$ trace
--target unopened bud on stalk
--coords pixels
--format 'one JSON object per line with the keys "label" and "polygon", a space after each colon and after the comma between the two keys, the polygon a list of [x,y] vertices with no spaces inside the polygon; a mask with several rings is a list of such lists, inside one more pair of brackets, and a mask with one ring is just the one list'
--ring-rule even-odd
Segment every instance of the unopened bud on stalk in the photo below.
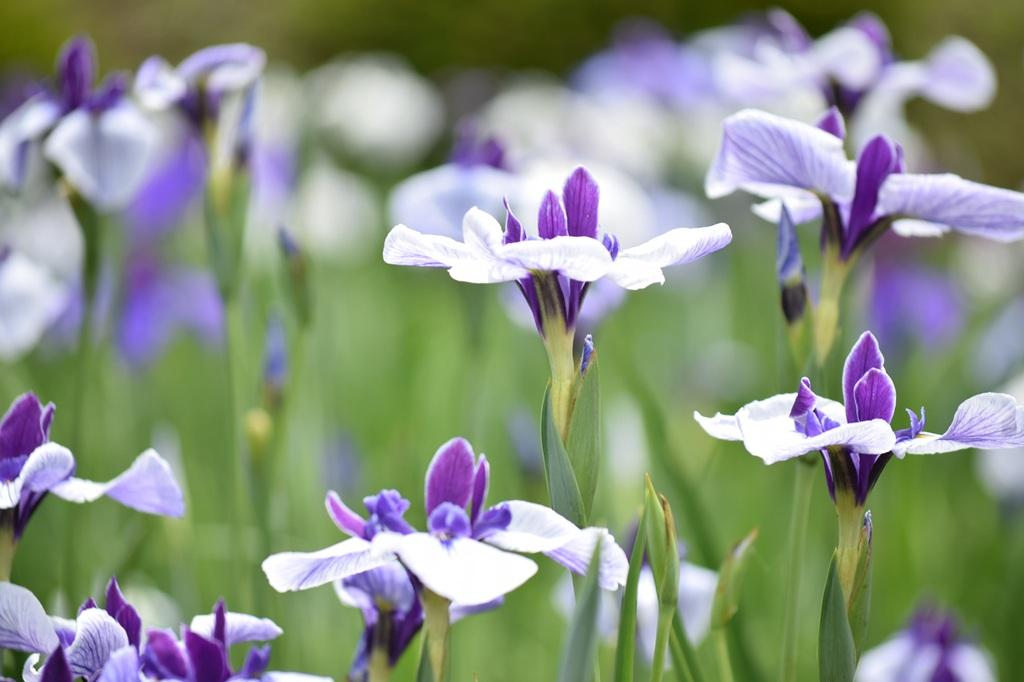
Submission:
{"label": "unopened bud on stalk", "polygon": [[672,510],[666,498],[655,490],[651,478],[647,474],[645,496],[645,524],[647,536],[647,550],[660,603],[664,606],[675,606],[678,600],[678,590],[680,567],[676,530]]}

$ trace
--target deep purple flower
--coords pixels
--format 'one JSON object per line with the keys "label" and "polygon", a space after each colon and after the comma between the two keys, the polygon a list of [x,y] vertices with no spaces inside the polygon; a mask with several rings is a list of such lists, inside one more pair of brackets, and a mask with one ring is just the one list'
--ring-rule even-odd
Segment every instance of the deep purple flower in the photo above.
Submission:
{"label": "deep purple flower", "polygon": [[11,532],[15,541],[21,536],[32,514],[49,492],[75,503],[91,502],[104,495],[136,510],[154,514],[181,516],[184,512],[182,493],[167,463],[152,448],[141,454],[125,472],[104,484],[75,477],[76,462],[71,452],[59,444],[48,441],[55,410],[53,403],[43,406],[34,394],[28,393],[16,398],[0,423],[0,532]]}
{"label": "deep purple flower", "polygon": [[351,538],[315,553],[283,553],[270,556],[262,564],[271,585],[279,591],[301,590],[350,577],[398,559],[423,586],[454,604],[466,607],[488,604],[520,586],[537,571],[535,562],[514,552],[542,553],[576,573],[585,573],[597,542],[602,544],[599,580],[604,589],[615,589],[625,582],[627,558],[605,528],[579,528],[545,506],[517,500],[486,506],[490,466],[483,455],[477,460],[469,443],[457,437],[438,448],[426,475],[425,495],[428,532],[418,532],[403,517],[410,503],[393,490],[363,499],[370,516],[366,520],[351,510],[333,493],[327,494],[327,509],[334,523]]}
{"label": "deep purple flower", "polygon": [[712,419],[693,414],[706,432],[719,439],[742,441],[749,452],[770,464],[817,451],[822,455],[830,495],[836,500],[842,495],[849,496],[856,507],[862,507],[883,469],[892,457],[902,458],[907,454],[937,454],[970,448],[991,449],[1024,445],[1024,410],[1010,394],[984,393],[965,400],[957,409],[949,428],[941,435],[924,431],[925,416],[923,407],[920,416],[908,410],[909,428],[894,430],[890,425],[896,409],[896,393],[894,385],[884,368],[884,360],[876,339],[870,332],[864,332],[845,361],[843,375],[843,404],[814,395],[809,379],[803,378],[796,393],[782,394],[746,405],[734,415],[717,414]]}

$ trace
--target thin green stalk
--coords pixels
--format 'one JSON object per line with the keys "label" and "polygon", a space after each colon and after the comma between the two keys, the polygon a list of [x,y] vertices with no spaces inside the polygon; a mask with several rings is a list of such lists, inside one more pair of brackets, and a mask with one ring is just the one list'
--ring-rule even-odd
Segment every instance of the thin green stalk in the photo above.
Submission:
{"label": "thin green stalk", "polygon": [[799,608],[802,567],[812,491],[817,468],[801,460],[795,464],[796,478],[794,485],[789,532],[789,556],[785,598],[782,646],[782,662],[780,678],[783,682],[791,682],[796,679],[797,665],[797,642],[799,630]]}
{"label": "thin green stalk", "polygon": [[703,682],[703,676],[700,665],[693,647],[686,633],[681,615],[677,612],[676,616],[673,620],[672,625],[672,638],[680,650],[688,670],[690,679],[694,682]]}
{"label": "thin green stalk", "polygon": [[450,602],[442,597],[428,590],[424,590],[422,596],[424,611],[424,631],[425,635],[424,644],[426,648],[435,682],[446,682],[448,678],[448,657],[450,642]]}
{"label": "thin green stalk", "polygon": [[252,592],[251,576],[248,567],[250,563],[247,520],[249,508],[248,464],[244,436],[246,366],[245,328],[242,308],[237,296],[226,299],[228,374],[229,394],[228,409],[230,448],[229,470],[230,474],[229,494],[232,498],[230,526],[232,539],[231,566],[232,575],[239,581],[241,600],[245,609],[251,608]]}
{"label": "thin green stalk", "polygon": [[693,677],[691,673],[681,644],[673,632],[673,636],[670,639],[670,645],[669,650],[672,660],[673,669],[677,679],[686,682],[693,682]]}
{"label": "thin green stalk", "polygon": [[726,630],[725,628],[719,628],[713,635],[716,646],[716,650],[719,668],[720,682],[733,682],[733,675],[728,645]]}
{"label": "thin green stalk", "polygon": [[646,545],[646,515],[642,515],[632,550],[624,593],[621,605],[614,669],[614,682],[630,682],[633,678],[636,642],[637,608],[639,577],[642,569],[644,552]]}
{"label": "thin green stalk", "polygon": [[369,676],[369,682],[389,682],[391,674],[391,668],[386,650],[378,648],[371,655],[368,668]]}
{"label": "thin green stalk", "polygon": [[16,549],[16,540],[15,542],[12,528],[0,530],[0,581],[10,581],[11,577],[14,556]]}
{"label": "thin green stalk", "polygon": [[672,623],[676,609],[670,606],[662,606],[659,610],[658,624],[657,629],[654,652],[651,665],[651,673],[650,678],[651,682],[660,682],[663,676],[665,665],[665,655],[667,647],[672,635]]}

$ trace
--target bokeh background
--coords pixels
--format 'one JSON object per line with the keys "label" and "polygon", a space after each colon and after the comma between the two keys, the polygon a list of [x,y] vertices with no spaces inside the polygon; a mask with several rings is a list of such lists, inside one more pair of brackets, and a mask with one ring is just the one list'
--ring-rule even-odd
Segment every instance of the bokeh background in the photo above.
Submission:
{"label": "bokeh background", "polygon": [[[150,519],[105,502],[77,508],[50,502],[42,506],[20,549],[13,577],[58,610],[96,593],[113,573],[156,618],[192,617],[224,595],[232,605],[243,584],[252,585],[252,609],[277,621],[287,633],[274,646],[273,666],[343,677],[362,626],[357,611],[340,606],[330,587],[279,596],[264,583],[255,550],[315,549],[337,541],[337,532],[322,510],[325,488],[354,501],[383,487],[399,487],[420,509],[423,471],[438,444],[462,434],[491,459],[496,498],[545,499],[535,426],[548,365],[535,333],[509,320],[501,288],[458,286],[442,274],[385,267],[378,255],[387,227],[385,197],[394,180],[446,158],[455,120],[484,95],[460,95],[467,68],[502,77],[528,69],[565,76],[589,55],[606,46],[617,23],[625,17],[650,16],[681,36],[765,7],[743,2],[447,1],[137,2],[48,0],[0,3],[0,72],[48,75],[61,43],[84,32],[96,39],[103,69],[134,68],[150,53],[174,61],[209,43],[243,40],[266,48],[271,65],[305,71],[341,54],[384,51],[399,54],[447,96],[446,132],[415,167],[369,175],[379,209],[344,258],[313,263],[314,324],[304,340],[304,370],[288,398],[297,417],[275,467],[272,538],[248,538],[254,549],[242,575],[232,571],[222,476],[227,449],[225,362],[219,351],[183,337],[150,367],[129,368],[107,344],[89,391],[79,472],[97,480],[115,474],[150,443],[175,460],[187,483],[189,512],[183,521]],[[751,399],[794,388],[795,370],[789,360],[774,283],[775,231],[748,213],[746,197],[711,204],[710,215],[728,219],[736,235],[732,246],[697,265],[668,272],[669,284],[634,294],[597,331],[607,432],[601,520],[623,534],[641,500],[641,477],[650,468],[670,495],[692,561],[712,566],[728,546],[756,526],[760,532],[741,607],[740,624],[752,667],[771,678],[777,672],[792,468],[766,467],[733,444],[715,444],[698,429],[690,413],[732,410]],[[923,600],[956,610],[966,630],[995,656],[1002,679],[1024,679],[1019,615],[1024,604],[1024,518],[1018,505],[983,486],[976,452],[892,462],[869,501],[875,523],[874,585],[869,644],[879,643],[900,627]],[[817,36],[862,10],[874,10],[887,22],[899,53],[918,57],[949,33],[966,36],[987,54],[996,68],[1000,90],[988,110],[965,116],[915,101],[907,114],[929,141],[937,166],[999,186],[1020,187],[1024,162],[1018,142],[1024,91],[1024,3],[966,1],[861,3],[780,2]],[[992,327],[1024,292],[1020,247],[988,245],[955,237],[891,246],[899,258],[923,262],[947,274],[963,311],[956,333],[936,344],[910,330],[886,350],[902,408],[926,406],[934,427],[946,424],[963,396],[1003,388],[1024,366],[1024,328],[993,336]],[[453,680],[553,679],[566,630],[551,597],[562,572],[548,564],[501,608],[455,627]],[[800,679],[814,678],[818,608],[835,532],[834,513],[823,482],[815,493],[803,573]],[[58,406],[54,439],[60,441],[73,423],[74,361],[70,354],[38,352],[0,368],[0,396],[6,401],[29,388]],[[259,365],[268,311],[285,307],[280,273],[270,269],[256,276],[248,326],[253,405],[259,401]],[[840,348],[845,351],[871,319],[871,268],[866,264],[850,287]],[[671,468],[652,455],[640,393],[650,388],[667,420]],[[178,250],[202,264],[202,234],[197,216],[184,224]],[[704,507],[711,540],[696,538],[688,513]],[[699,500],[681,499],[678,476],[688,478]],[[415,656],[407,656],[396,679],[410,679]],[[805,254],[813,254],[814,232],[806,231]]]}

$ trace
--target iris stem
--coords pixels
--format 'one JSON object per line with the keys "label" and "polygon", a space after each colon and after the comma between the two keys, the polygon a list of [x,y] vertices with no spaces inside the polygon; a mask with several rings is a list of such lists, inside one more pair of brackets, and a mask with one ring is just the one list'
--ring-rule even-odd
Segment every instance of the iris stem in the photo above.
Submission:
{"label": "iris stem", "polygon": [[375,649],[372,654],[369,663],[369,682],[389,682],[391,671],[386,650]]}
{"label": "iris stem", "polygon": [[244,401],[246,378],[245,326],[242,307],[237,295],[228,298],[224,303],[227,321],[227,340],[229,399],[227,416],[230,421],[230,493],[233,499],[230,526],[233,547],[231,562],[232,574],[239,583],[241,598],[245,608],[251,608],[251,577],[248,569],[249,557],[248,529],[246,519],[248,515],[249,499],[247,488],[248,466],[245,447],[244,428],[245,412]]}
{"label": "iris stem", "polygon": [[11,578],[14,556],[16,549],[16,542],[14,538],[13,528],[0,530],[0,581],[9,582]]}
{"label": "iris stem", "polygon": [[672,623],[676,610],[674,606],[662,605],[659,609],[658,624],[654,651],[651,666],[650,682],[660,682],[664,674],[666,649],[672,634]]}
{"label": "iris stem", "polygon": [[445,682],[448,677],[448,657],[450,641],[450,601],[425,588],[422,594],[424,612],[424,623],[425,637],[424,646],[426,646],[435,682]]}
{"label": "iris stem", "polygon": [[836,554],[838,578],[849,608],[853,593],[853,589],[863,548],[862,544],[862,529],[864,522],[864,508],[849,500],[850,495],[842,496],[837,492],[836,506],[838,525],[838,530]]}
{"label": "iris stem", "polygon": [[785,597],[782,649],[782,665],[780,679],[784,682],[790,682],[796,679],[797,663],[797,644],[799,629],[799,608],[802,567],[812,491],[816,467],[799,459],[795,466],[796,472],[789,530],[789,558]]}
{"label": "iris stem", "polygon": [[816,363],[819,368],[824,366],[834,345],[838,332],[842,293],[852,262],[842,260],[838,245],[832,244],[827,247],[823,256],[822,277],[819,301],[814,311],[814,342]]}
{"label": "iris stem", "polygon": [[703,682],[703,674],[693,646],[686,633],[681,613],[677,610],[672,623],[672,644],[674,649],[678,649],[686,670],[686,678],[695,682]]}
{"label": "iris stem", "polygon": [[713,636],[714,636],[719,667],[720,682],[733,682],[734,679],[732,669],[728,645],[726,628],[717,628]]}

